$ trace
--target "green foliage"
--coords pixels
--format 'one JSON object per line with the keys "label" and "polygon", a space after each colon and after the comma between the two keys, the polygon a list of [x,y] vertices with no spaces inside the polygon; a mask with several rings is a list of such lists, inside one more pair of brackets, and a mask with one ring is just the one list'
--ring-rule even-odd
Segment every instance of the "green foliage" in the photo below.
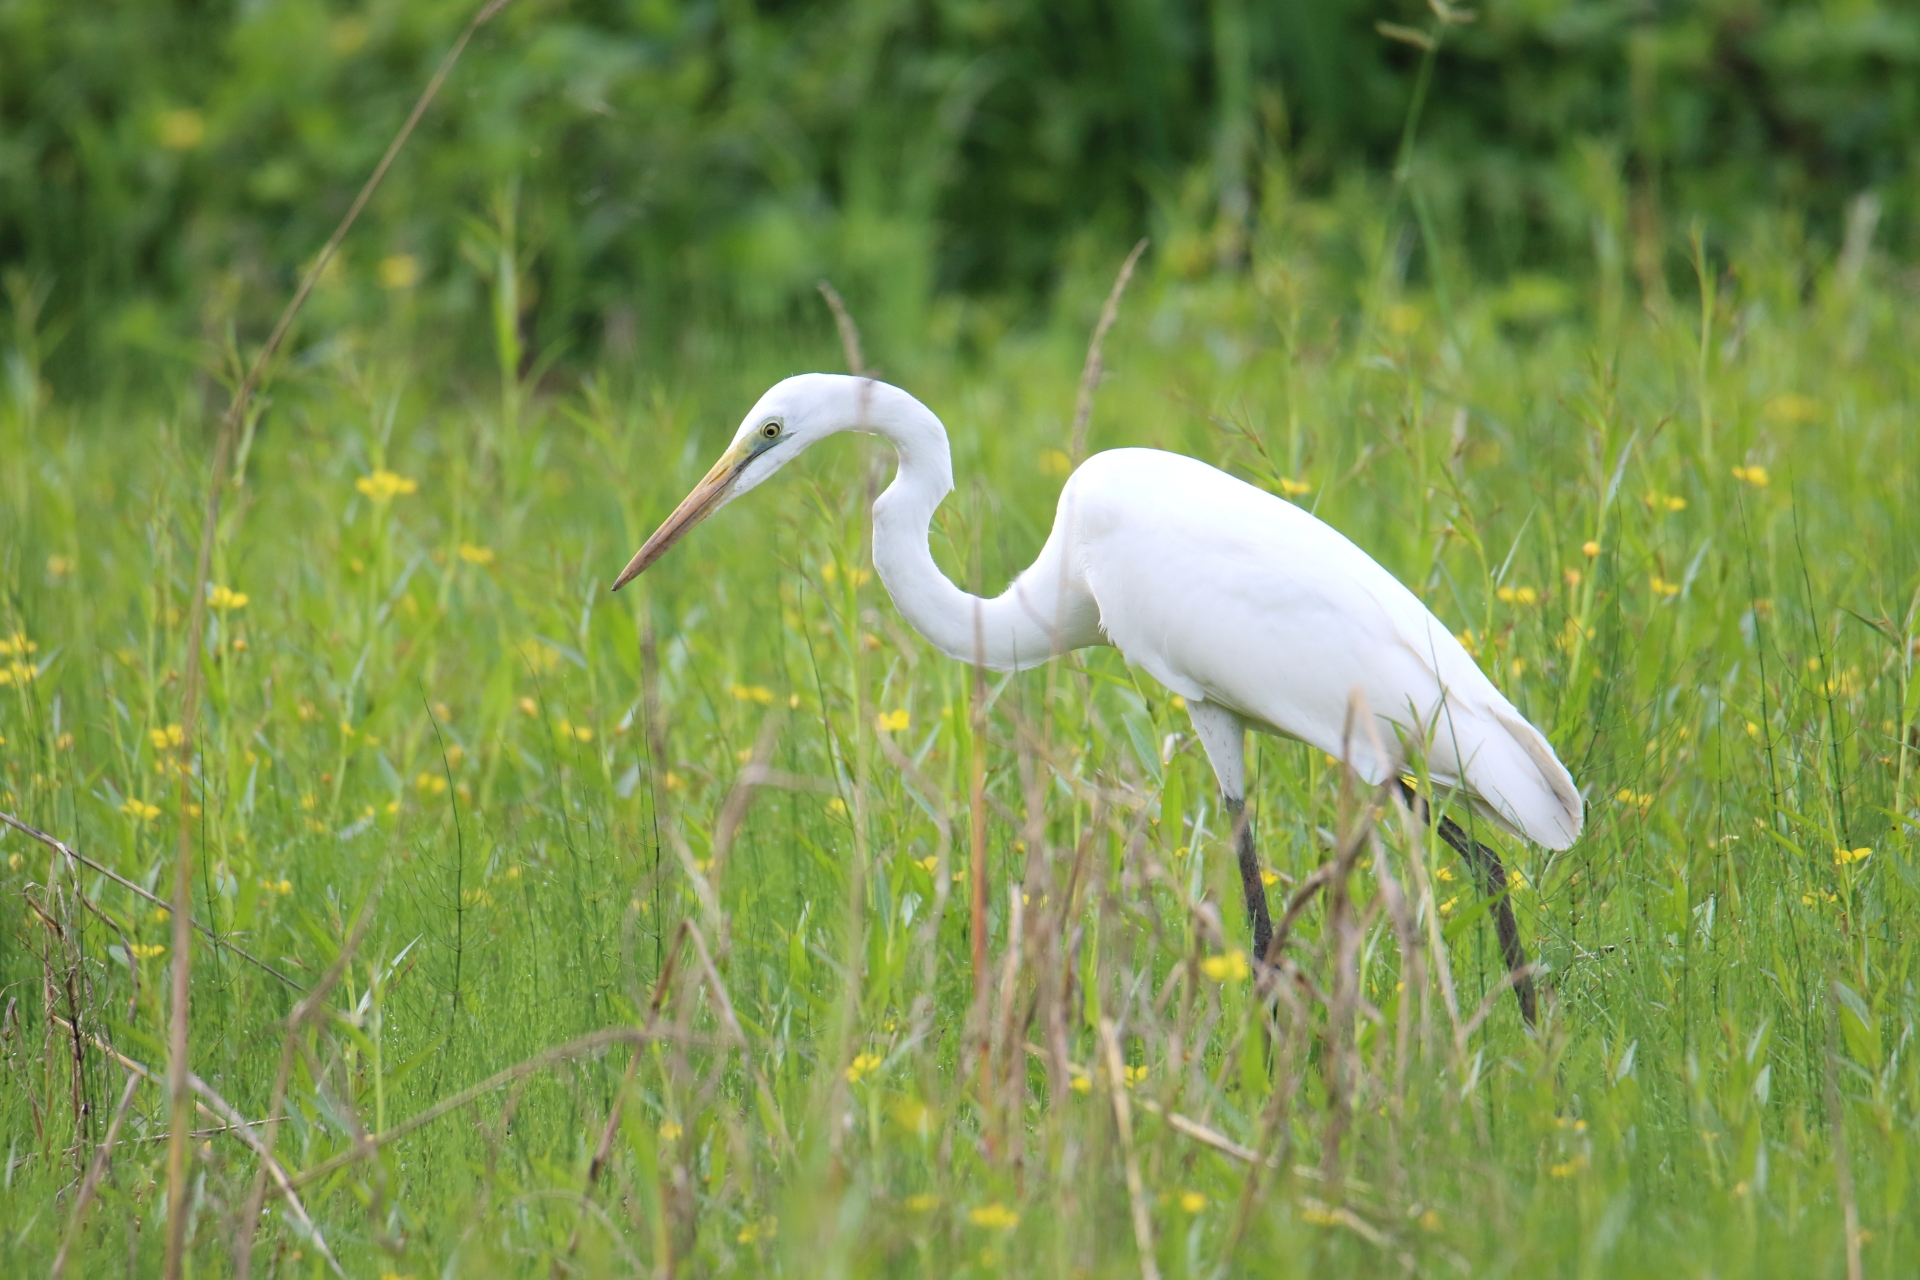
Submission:
{"label": "green foliage", "polygon": [[[605,585],[767,382],[799,365],[833,365],[829,322],[686,350],[678,364],[525,381],[506,325],[496,396],[392,317],[287,369],[241,455],[215,546],[206,718],[186,788],[170,754],[207,463],[199,406],[146,400],[121,410],[43,393],[28,342],[0,417],[0,802],[140,887],[166,883],[183,799],[200,852],[197,918],[306,987],[343,953],[357,913],[370,921],[321,1017],[297,1028],[277,1151],[348,1274],[1061,1274],[1138,1276],[1143,1219],[1161,1274],[1841,1275],[1846,1239],[1837,1138],[1842,1133],[1868,1275],[1897,1275],[1920,1247],[1915,921],[1920,878],[1920,464],[1912,447],[1916,320],[1887,261],[1867,247],[1835,263],[1796,251],[1778,222],[1728,261],[1708,247],[1700,292],[1625,306],[1627,263],[1485,287],[1457,268],[1409,285],[1388,209],[1356,186],[1342,205],[1266,200],[1243,273],[1182,275],[1169,255],[1137,281],[1110,341],[1095,444],[1159,444],[1212,460],[1317,510],[1420,592],[1555,743],[1591,801],[1586,835],[1565,855],[1508,847],[1524,930],[1549,970],[1544,1034],[1521,1029],[1463,867],[1392,819],[1346,883],[1354,908],[1308,907],[1292,954],[1326,1000],[1289,986],[1270,1025],[1233,959],[1245,928],[1209,773],[1177,706],[1105,650],[990,684],[985,738],[994,974],[984,1025],[972,1012],[965,901],[973,678],[906,631],[870,574],[864,544],[876,457],[853,439],[823,449],[692,536],[623,596]],[[71,1222],[74,1183],[118,1100],[127,1059],[163,1060],[167,926],[138,894],[9,831],[0,837],[0,1127],[10,1265],[43,1271]],[[993,588],[1028,560],[1049,525],[1086,327],[1062,322],[991,341],[872,334],[894,372],[949,423],[961,485],[935,526],[934,551],[958,581]],[[229,950],[195,950],[193,1066],[244,1117],[267,1117],[295,992]],[[165,1101],[139,1087],[68,1274],[160,1271]],[[1323,756],[1277,741],[1258,746],[1253,806],[1278,900],[1358,818]],[[258,1165],[229,1131],[196,1148],[195,1275],[227,1273]],[[277,1209],[261,1225],[254,1274],[324,1274],[315,1243]],[[1384,909],[1389,882],[1404,886],[1425,930],[1411,943]],[[756,742],[775,772],[729,824]],[[436,1116],[427,1110],[521,1063],[525,1072]],[[647,1027],[663,1038],[642,1051],[590,1034]],[[1062,292],[1077,307],[1106,283],[1083,273]],[[399,1135],[357,1160],[357,1132]],[[1250,1186],[1246,1150],[1279,1166]],[[1108,1077],[1105,1018],[1124,1069]]]}
{"label": "green foliage", "polygon": [[[1587,246],[1595,220],[1629,204],[1631,259],[1648,290],[1679,268],[1668,228],[1702,214],[1720,237],[1746,235],[1754,209],[1792,209],[1813,241],[1837,247],[1848,200],[1876,191],[1890,245],[1910,249],[1916,211],[1912,155],[1920,140],[1920,17],[1905,7],[1844,0],[1641,6],[1569,0],[1491,0],[1469,24],[1443,27],[1415,0],[1026,5],[1008,0],[830,0],[778,5],[520,0],[484,31],[380,198],[317,317],[332,323],[406,309],[473,359],[487,344],[471,244],[457,220],[518,193],[527,349],[576,361],[672,347],[689,326],[794,317],[826,274],[880,327],[918,333],[956,291],[1021,316],[1094,244],[1198,227],[1185,270],[1239,269],[1252,213],[1282,185],[1321,196],[1395,164],[1422,53],[1375,24],[1440,35],[1412,181],[1430,234],[1497,274],[1554,265]],[[231,325],[253,334],[337,219],[472,8],[452,0],[112,6],[12,0],[0,5],[0,261],[51,288],[48,313],[64,335],[50,359],[65,386],[124,382],[132,358],[191,360],[180,335],[196,330],[217,350]]]}

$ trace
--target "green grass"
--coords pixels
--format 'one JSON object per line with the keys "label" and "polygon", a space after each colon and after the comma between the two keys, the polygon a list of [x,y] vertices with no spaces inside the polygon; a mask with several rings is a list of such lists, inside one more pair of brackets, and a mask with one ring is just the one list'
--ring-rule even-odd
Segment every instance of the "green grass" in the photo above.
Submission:
{"label": "green grass", "polygon": [[[1505,845],[1525,934],[1548,969],[1542,1033],[1523,1031],[1463,867],[1389,813],[1338,898],[1306,909],[1291,954],[1309,981],[1267,1011],[1227,959],[1245,931],[1206,763],[1168,695],[1103,650],[988,685],[984,727],[994,975],[983,1018],[972,1016],[965,898],[974,680],[908,632],[867,570],[865,506],[885,472],[878,445],[840,441],[722,515],[619,598],[606,584],[776,376],[837,363],[830,331],[688,347],[674,365],[504,393],[438,373],[402,336],[362,335],[279,380],[227,493],[211,582],[247,598],[210,614],[206,708],[191,784],[200,922],[308,988],[366,925],[320,1015],[289,1030],[294,987],[203,939],[193,955],[192,1066],[242,1116],[267,1117],[285,1043],[291,1070],[276,1148],[314,1219],[353,1276],[601,1274],[1143,1275],[1142,1226],[1161,1275],[1844,1276],[1842,1132],[1867,1276],[1905,1275],[1920,1247],[1916,832],[1920,834],[1920,451],[1913,414],[1920,329],[1899,280],[1759,249],[1719,279],[1708,323],[1682,301],[1624,305],[1618,280],[1353,293],[1310,252],[1263,247],[1245,279],[1142,278],[1111,340],[1093,439],[1180,449],[1297,496],[1417,589],[1553,741],[1591,802],[1585,838],[1564,855]],[[3,807],[165,898],[181,795],[165,744],[177,722],[208,448],[193,396],[116,405],[41,400],[24,359],[0,425],[0,630],[13,650],[0,702]],[[1,836],[0,1117],[8,1270],[45,1271],[68,1228],[80,1175],[123,1091],[125,1059],[164,1066],[168,923],[135,893],[10,831]],[[994,591],[1035,552],[1051,516],[1085,331],[1079,320],[962,352],[931,344],[886,370],[945,417],[960,479],[933,540],[956,580]],[[165,1251],[165,1100],[139,1086],[68,1274],[158,1274]],[[1259,841],[1275,872],[1298,882],[1358,823],[1359,803],[1324,756],[1263,740],[1253,766]],[[229,1273],[259,1162],[228,1132],[195,1141],[192,1274]],[[385,1133],[492,1074],[599,1031],[651,1030],[554,1057],[354,1161],[354,1133]],[[254,1274],[325,1275],[318,1248],[269,1197]],[[1387,875],[1419,913],[1411,952],[1382,895]],[[736,790],[757,743],[776,785]],[[1104,1020],[1128,1079],[1107,1080]],[[381,470],[418,484],[383,497]]]}

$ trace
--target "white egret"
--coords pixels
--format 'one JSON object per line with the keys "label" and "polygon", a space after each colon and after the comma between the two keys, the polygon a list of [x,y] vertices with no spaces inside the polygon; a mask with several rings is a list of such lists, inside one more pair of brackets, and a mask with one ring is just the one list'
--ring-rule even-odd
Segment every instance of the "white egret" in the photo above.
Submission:
{"label": "white egret", "polygon": [[[999,597],[984,600],[958,589],[939,569],[928,548],[931,517],[953,485],[949,443],[942,422],[911,394],[882,382],[846,375],[804,374],[777,383],[748,413],[725,453],[629,562],[614,584],[615,591],[651,566],[697,523],[775,474],[811,444],[844,430],[887,438],[898,454],[898,474],[873,505],[873,564],[900,612],[933,646],[951,657],[999,671],[1024,669],[1081,646],[1110,645],[1183,699],[1236,825],[1241,876],[1257,955],[1265,959],[1272,930],[1245,805],[1245,729],[1298,739],[1337,757],[1374,785],[1407,773],[1406,750],[1422,752],[1428,777],[1496,826],[1554,850],[1567,848],[1582,831],[1583,800],[1549,743],[1493,685],[1449,630],[1410,591],[1346,537],[1304,510],[1191,457],[1131,447],[1093,455],[1066,480],[1050,535],[1033,564]],[[1511,970],[1525,965],[1497,857],[1445,819],[1441,831],[1497,900],[1501,948]],[[1351,723],[1355,692],[1377,720],[1377,733]],[[1532,1020],[1531,985],[1517,977],[1523,1012]]]}

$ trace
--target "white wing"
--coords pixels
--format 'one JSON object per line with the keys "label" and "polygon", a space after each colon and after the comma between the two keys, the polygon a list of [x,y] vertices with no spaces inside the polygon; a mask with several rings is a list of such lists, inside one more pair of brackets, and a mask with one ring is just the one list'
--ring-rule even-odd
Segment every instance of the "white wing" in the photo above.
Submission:
{"label": "white wing", "polygon": [[[1428,771],[1441,786],[1463,790],[1475,808],[1515,834],[1554,849],[1567,848],[1582,830],[1582,799],[1547,741],[1490,682],[1443,624],[1416,597],[1349,540],[1305,511],[1194,459],[1153,450],[1127,449],[1095,455],[1076,472],[1063,492],[1056,534],[1068,532],[1072,578],[1097,601],[1101,629],[1129,660],[1181,695],[1226,706],[1259,726],[1351,760],[1358,771],[1375,783],[1423,743]],[[1386,758],[1379,758],[1365,726],[1349,723],[1350,696],[1356,689],[1377,718]]]}

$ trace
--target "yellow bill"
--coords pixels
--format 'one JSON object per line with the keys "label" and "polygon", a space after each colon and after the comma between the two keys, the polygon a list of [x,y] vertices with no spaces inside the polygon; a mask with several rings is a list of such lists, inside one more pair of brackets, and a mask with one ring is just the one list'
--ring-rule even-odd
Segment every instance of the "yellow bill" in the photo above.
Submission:
{"label": "yellow bill", "polygon": [[752,457],[745,447],[736,445],[723,456],[636,553],[613,583],[612,590],[617,591],[656,562],[696,525],[725,503],[732,484]]}

